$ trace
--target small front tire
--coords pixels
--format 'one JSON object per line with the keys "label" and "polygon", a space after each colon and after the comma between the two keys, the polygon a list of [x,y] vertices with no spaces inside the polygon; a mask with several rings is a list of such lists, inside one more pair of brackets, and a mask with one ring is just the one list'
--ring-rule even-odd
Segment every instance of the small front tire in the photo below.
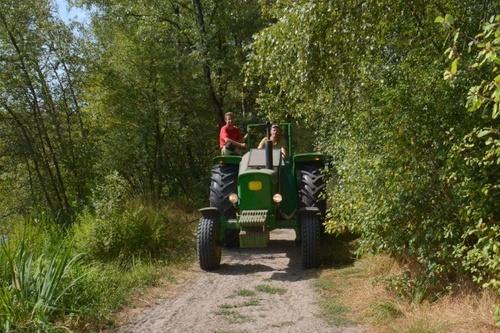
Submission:
{"label": "small front tire", "polygon": [[304,269],[312,268],[316,268],[320,266],[320,245],[321,225],[319,216],[316,214],[303,214],[301,217],[301,238],[302,260],[302,265]]}
{"label": "small front tire", "polygon": [[199,222],[197,236],[197,255],[199,263],[201,269],[208,271],[214,270],[219,267],[221,259],[221,246],[217,243],[219,232],[219,226],[216,220],[212,218],[202,217]]}

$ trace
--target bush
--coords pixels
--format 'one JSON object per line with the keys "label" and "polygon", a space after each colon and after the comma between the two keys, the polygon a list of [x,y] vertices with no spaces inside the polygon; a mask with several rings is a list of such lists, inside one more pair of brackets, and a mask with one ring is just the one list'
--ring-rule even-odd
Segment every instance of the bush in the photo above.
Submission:
{"label": "bush", "polygon": [[[415,298],[419,299],[432,285],[447,286],[466,277],[499,292],[500,246],[499,212],[500,136],[500,98],[498,66],[500,15],[483,22],[497,7],[477,7],[474,1],[429,3],[411,7],[404,1],[368,1],[359,5],[354,2],[287,2],[269,6],[268,13],[275,21],[256,35],[247,67],[247,81],[261,88],[257,100],[263,113],[275,119],[296,119],[309,125],[319,150],[333,157],[337,177],[335,183],[328,187],[330,206],[326,228],[333,233],[348,229],[360,235],[360,252],[385,252],[403,261],[417,262],[422,277],[409,282],[408,290],[417,290]],[[443,70],[448,64],[440,45],[454,43],[447,54],[453,63],[445,75],[451,82],[443,80]],[[441,31],[435,21],[453,27],[452,33]],[[450,15],[435,19],[444,9],[460,19],[454,20]],[[485,24],[482,33],[474,37],[480,24]]]}
{"label": "bush", "polygon": [[[449,153],[445,178],[459,204],[458,215],[460,219],[460,239],[454,247],[454,255],[459,258],[464,268],[479,285],[493,289],[500,296],[500,204],[500,125],[500,77],[498,73],[500,58],[500,15],[495,15],[483,24],[482,31],[470,42],[468,51],[461,51],[460,31],[456,29],[451,31],[456,36],[454,44],[447,52],[452,60],[451,68],[444,73],[453,85],[464,77],[472,77],[474,82],[467,95],[467,109],[471,114],[480,115],[473,129],[461,138],[454,141]],[[446,19],[438,16],[438,21],[443,21],[443,26],[450,30],[454,19],[448,14]],[[459,71],[459,60],[466,62]]]}
{"label": "bush", "polygon": [[123,211],[109,214],[107,218],[102,218],[87,212],[81,215],[73,230],[73,240],[77,249],[85,252],[92,258],[96,258],[101,260],[128,259],[135,256],[150,258],[174,259],[178,256],[183,257],[192,253],[194,248],[194,224],[192,220],[183,216],[182,212],[166,207],[156,209],[152,206],[148,206],[138,201],[129,203]]}
{"label": "bush", "polygon": [[97,215],[102,218],[106,218],[113,215],[117,211],[122,210],[126,203],[131,191],[126,181],[115,171],[105,177],[103,183],[96,186],[96,188],[93,192],[92,197],[92,204]]}
{"label": "bush", "polygon": [[155,283],[163,272],[164,263],[151,258],[172,261],[181,261],[193,255],[194,227],[194,217],[171,205],[157,208],[135,201],[122,204],[122,210],[107,211],[108,218],[99,217],[87,211],[79,216],[78,222],[67,228],[42,215],[12,222],[5,230],[7,234],[1,245],[0,254],[0,331],[35,331],[40,332],[66,330],[70,328],[86,331],[96,326],[121,305],[129,294],[138,288]]}

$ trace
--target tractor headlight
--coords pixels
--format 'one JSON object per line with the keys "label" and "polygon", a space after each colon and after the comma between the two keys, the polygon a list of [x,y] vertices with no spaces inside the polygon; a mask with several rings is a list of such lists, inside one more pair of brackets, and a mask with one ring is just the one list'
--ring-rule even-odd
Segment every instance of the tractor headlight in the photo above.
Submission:
{"label": "tractor headlight", "polygon": [[238,195],[235,193],[231,193],[229,196],[229,201],[234,204],[236,204],[238,201]]}
{"label": "tractor headlight", "polygon": [[278,204],[282,202],[282,195],[279,193],[277,193],[273,195],[273,198],[272,198],[274,202]]}

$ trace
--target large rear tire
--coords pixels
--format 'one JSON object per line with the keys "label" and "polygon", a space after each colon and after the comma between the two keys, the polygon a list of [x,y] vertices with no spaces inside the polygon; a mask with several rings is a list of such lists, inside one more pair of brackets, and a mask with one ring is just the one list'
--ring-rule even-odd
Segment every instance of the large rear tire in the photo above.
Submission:
{"label": "large rear tire", "polygon": [[219,224],[212,218],[202,217],[199,222],[197,234],[197,255],[199,263],[201,269],[208,271],[217,269],[219,267],[221,259],[221,246],[217,243],[219,232]]}
{"label": "large rear tire", "polygon": [[303,268],[315,268],[319,267],[320,263],[320,243],[321,225],[320,220],[318,215],[314,214],[302,214],[300,219],[301,227],[301,236],[302,264]]}
{"label": "large rear tire", "polygon": [[318,163],[303,164],[298,171],[298,208],[313,207],[317,207],[320,211],[322,219],[324,218],[326,213],[326,200],[324,197],[323,193],[325,189],[325,180],[324,176],[321,172],[322,164]]}
{"label": "large rear tire", "polygon": [[210,203],[210,207],[216,207],[224,218],[228,219],[232,219],[236,217],[236,208],[229,202],[228,198],[231,193],[237,193],[238,165],[222,164],[217,164],[212,169],[211,177],[210,194],[209,199]]}

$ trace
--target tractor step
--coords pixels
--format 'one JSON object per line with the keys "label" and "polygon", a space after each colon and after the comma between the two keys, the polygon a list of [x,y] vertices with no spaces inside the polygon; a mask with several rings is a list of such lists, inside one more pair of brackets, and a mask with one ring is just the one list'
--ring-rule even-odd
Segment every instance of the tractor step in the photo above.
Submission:
{"label": "tractor step", "polygon": [[269,231],[262,228],[248,228],[240,231],[239,235],[240,243],[240,248],[262,248],[267,246],[269,239]]}

